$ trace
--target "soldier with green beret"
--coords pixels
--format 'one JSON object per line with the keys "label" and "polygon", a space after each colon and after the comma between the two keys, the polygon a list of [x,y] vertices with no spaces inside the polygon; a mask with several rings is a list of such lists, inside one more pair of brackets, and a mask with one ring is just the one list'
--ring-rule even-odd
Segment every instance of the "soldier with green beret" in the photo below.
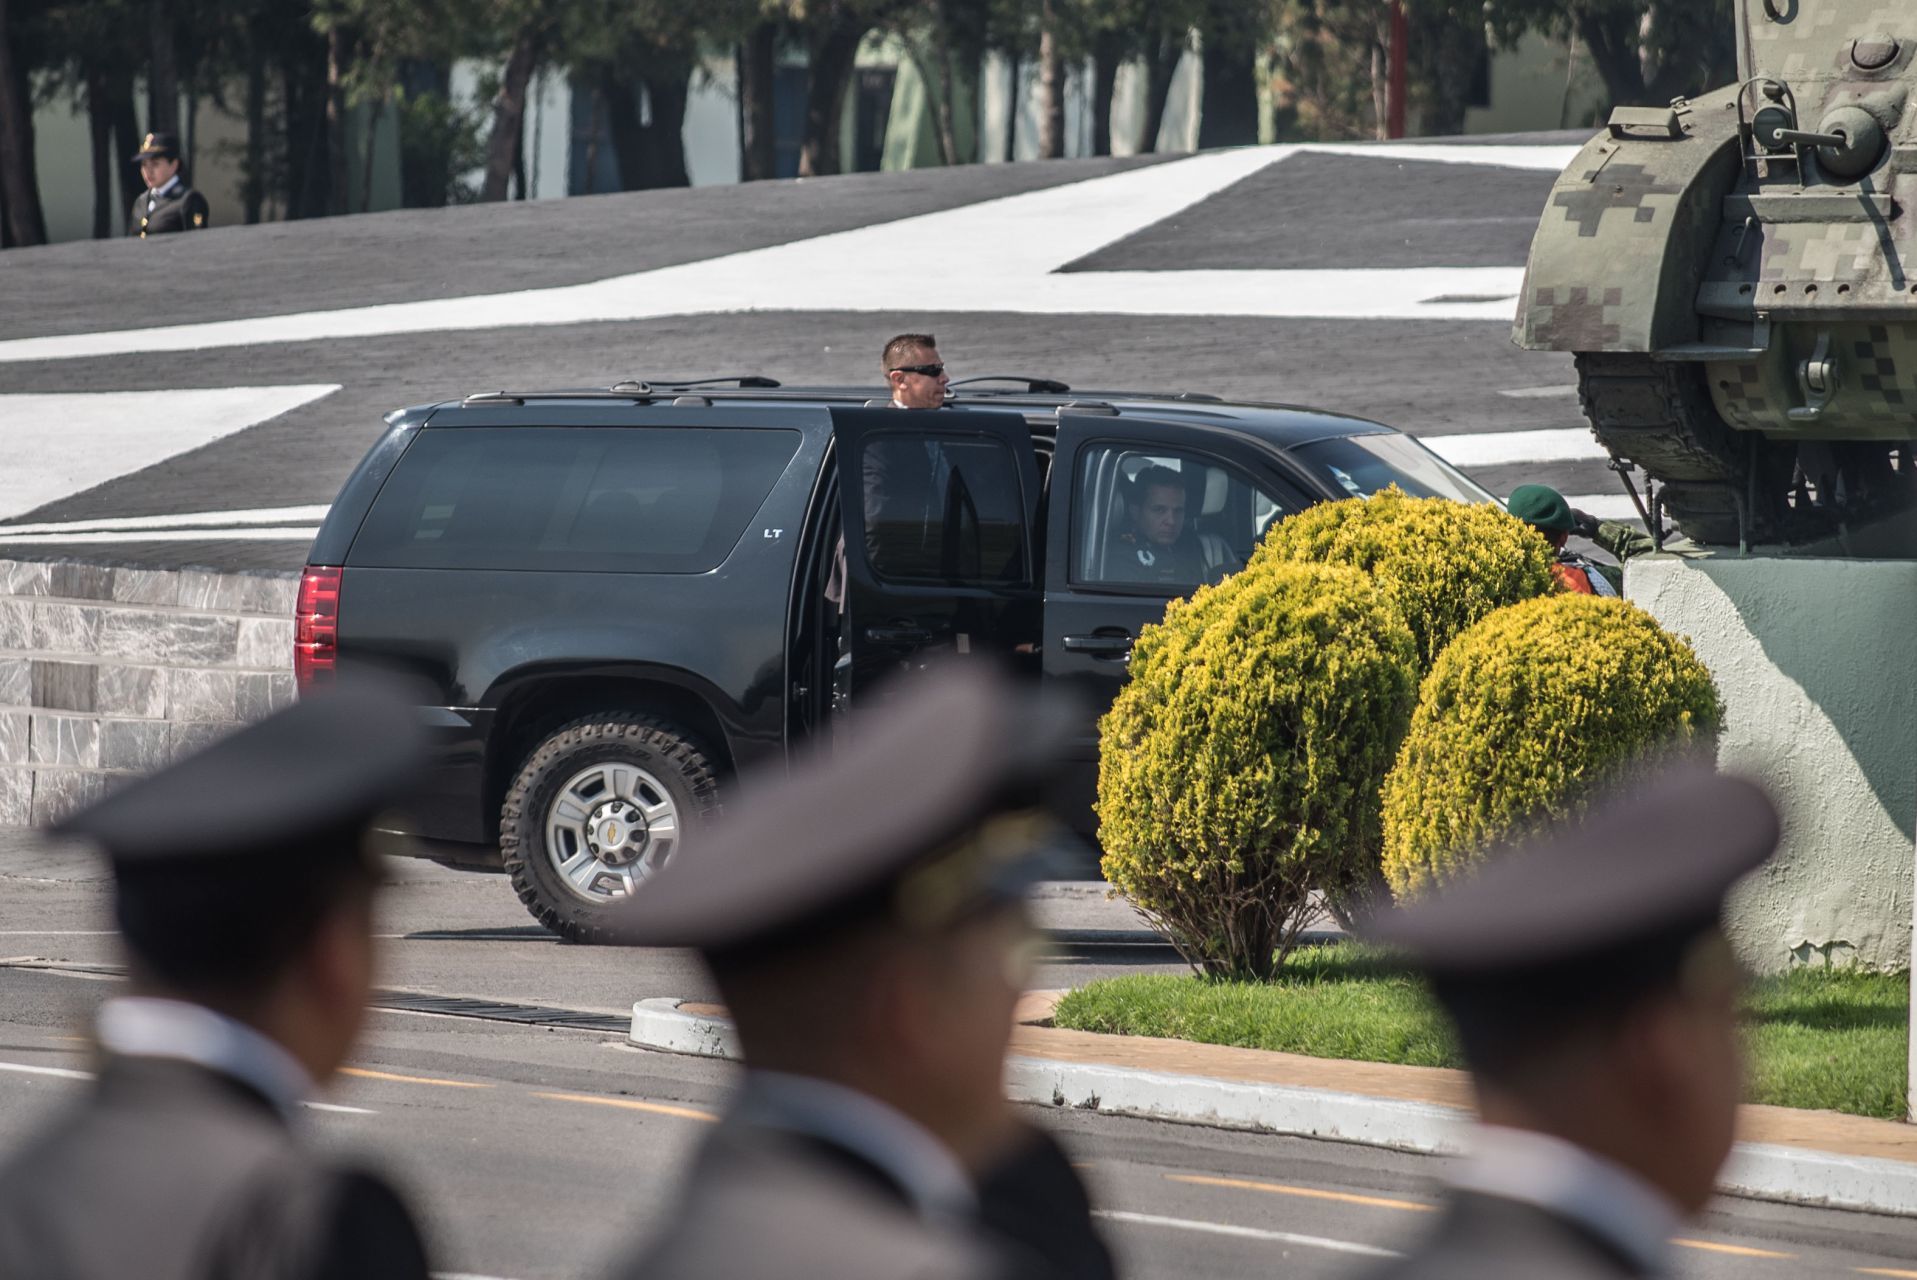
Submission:
{"label": "soldier with green beret", "polygon": [[1576,532],[1622,561],[1655,549],[1654,540],[1623,523],[1602,521],[1587,513],[1574,509],[1556,489],[1540,484],[1526,484],[1514,490],[1505,504],[1510,514],[1539,531],[1559,555],[1552,572],[1565,589],[1579,593],[1615,597],[1622,594],[1622,570],[1567,550],[1565,545],[1569,535]]}

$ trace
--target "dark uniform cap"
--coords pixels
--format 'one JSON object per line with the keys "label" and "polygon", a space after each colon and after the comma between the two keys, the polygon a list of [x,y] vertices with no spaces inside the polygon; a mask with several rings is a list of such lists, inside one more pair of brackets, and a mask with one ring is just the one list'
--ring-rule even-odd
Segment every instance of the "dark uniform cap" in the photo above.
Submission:
{"label": "dark uniform cap", "polygon": [[148,157],[178,158],[180,154],[178,140],[175,134],[165,131],[155,131],[146,134],[140,150],[131,157],[131,161],[136,163]]}
{"label": "dark uniform cap", "polygon": [[1674,768],[1642,788],[1620,792],[1597,804],[1580,820],[1498,858],[1473,878],[1375,920],[1372,931],[1378,939],[1408,952],[1420,967],[1435,974],[1468,978],[1547,968],[1625,949],[1642,940],[1700,933],[1714,923],[1732,884],[1766,860],[1780,835],[1777,814],[1763,790],[1751,782],[1688,764]]}
{"label": "dark uniform cap", "polygon": [[101,845],[120,870],[153,864],[269,858],[316,833],[361,825],[403,795],[419,767],[423,736],[416,713],[390,692],[334,690],[282,710],[165,769],[138,780],[53,827],[57,833],[89,837]]}
{"label": "dark uniform cap", "polygon": [[1016,897],[1040,877],[1070,839],[1036,807],[1076,719],[1067,704],[995,675],[979,663],[933,669],[881,709],[858,713],[851,722],[851,741],[828,754],[817,750],[781,778],[760,777],[746,799],[717,823],[705,843],[670,862],[633,897],[618,933],[625,940],[643,945],[690,946],[711,953],[749,950],[828,929],[835,923],[883,916],[909,924],[932,924],[960,913],[967,904]]}
{"label": "dark uniform cap", "polygon": [[1553,488],[1539,484],[1529,484],[1517,487],[1505,503],[1509,514],[1535,527],[1556,532],[1571,532],[1575,525],[1575,519],[1565,499]]}

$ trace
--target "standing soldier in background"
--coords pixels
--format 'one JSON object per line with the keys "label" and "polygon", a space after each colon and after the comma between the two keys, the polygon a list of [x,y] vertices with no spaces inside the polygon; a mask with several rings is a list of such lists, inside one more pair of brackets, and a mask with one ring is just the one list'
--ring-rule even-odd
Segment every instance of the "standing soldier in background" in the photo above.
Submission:
{"label": "standing soldier in background", "polygon": [[131,159],[138,165],[149,190],[135,197],[129,216],[127,235],[143,239],[155,234],[202,229],[210,222],[210,209],[205,197],[185,184],[177,139],[171,132],[154,132],[146,135],[141,149]]}
{"label": "standing soldier in background", "polygon": [[1593,542],[1621,562],[1656,549],[1653,539],[1623,523],[1597,521],[1595,517],[1570,507],[1559,491],[1541,484],[1526,484],[1515,489],[1506,503],[1508,512],[1539,531],[1559,555],[1552,573],[1566,590],[1586,594],[1617,597],[1622,593],[1622,570],[1566,550],[1564,545],[1572,532]]}
{"label": "standing soldier in background", "polygon": [[59,828],[102,844],[113,865],[116,912],[129,964],[129,993],[106,1000],[98,1013],[99,1076],[88,1095],[0,1169],[0,1276],[55,1280],[423,1280],[429,1269],[415,1224],[393,1190],[371,1174],[336,1166],[305,1149],[294,1131],[295,1108],[344,1063],[363,1021],[372,981],[372,910],[379,871],[365,844],[372,821],[416,770],[420,731],[410,709],[369,695],[337,693],[288,709],[105,799]]}
{"label": "standing soldier in background", "polygon": [[1422,1244],[1376,1273],[1376,1280],[1566,1280],[1667,1275],[1671,1235],[1711,1200],[1718,1170],[1730,1151],[1742,1086],[1738,1009],[1740,972],[1718,920],[1732,883],[1761,864],[1777,844],[1778,818],[1764,794],[1752,784],[1687,766],[1638,791],[1618,797],[1537,847],[1506,853],[1470,881],[1376,921],[1376,935],[1408,952],[1454,1023],[1476,1089],[1481,1123],[1436,1227]]}
{"label": "standing soldier in background", "polygon": [[851,743],[761,785],[694,857],[670,862],[630,905],[629,941],[699,948],[736,1025],[747,1071],[733,1105],[698,1155],[666,1230],[617,1274],[636,1280],[868,1280],[1019,1277],[1108,1280],[1112,1261],[1093,1228],[1084,1188],[1057,1145],[1020,1119],[1004,1096],[1004,1057],[1037,942],[1022,899],[1057,828],[1037,810],[1036,785],[1069,722],[1056,706],[1020,699],[973,667],[951,667],[924,678],[888,710],[854,722]]}

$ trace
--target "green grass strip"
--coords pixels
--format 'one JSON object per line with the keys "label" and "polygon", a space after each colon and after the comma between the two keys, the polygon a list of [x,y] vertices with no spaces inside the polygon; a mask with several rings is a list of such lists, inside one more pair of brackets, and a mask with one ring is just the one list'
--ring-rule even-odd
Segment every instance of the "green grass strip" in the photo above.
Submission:
{"label": "green grass strip", "polygon": [[[1057,1026],[1104,1033],[1172,1038],[1333,1058],[1425,1066],[1460,1066],[1455,1041],[1420,981],[1378,950],[1348,944],[1300,949],[1272,983],[1216,981],[1189,975],[1134,975],[1099,981],[1069,993],[1057,1008]],[[1746,1041],[1750,1066],[1749,1101],[1894,1119],[1903,1117],[1909,994],[1908,976],[1807,968],[1753,981],[1746,997]]]}

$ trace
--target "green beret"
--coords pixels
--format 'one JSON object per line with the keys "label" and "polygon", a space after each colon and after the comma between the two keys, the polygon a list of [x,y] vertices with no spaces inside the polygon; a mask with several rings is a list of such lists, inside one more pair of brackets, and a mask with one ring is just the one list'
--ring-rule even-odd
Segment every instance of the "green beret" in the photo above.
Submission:
{"label": "green beret", "polygon": [[1571,532],[1576,522],[1564,497],[1554,489],[1540,484],[1526,484],[1513,491],[1506,503],[1508,513],[1524,522],[1540,529],[1553,532]]}

